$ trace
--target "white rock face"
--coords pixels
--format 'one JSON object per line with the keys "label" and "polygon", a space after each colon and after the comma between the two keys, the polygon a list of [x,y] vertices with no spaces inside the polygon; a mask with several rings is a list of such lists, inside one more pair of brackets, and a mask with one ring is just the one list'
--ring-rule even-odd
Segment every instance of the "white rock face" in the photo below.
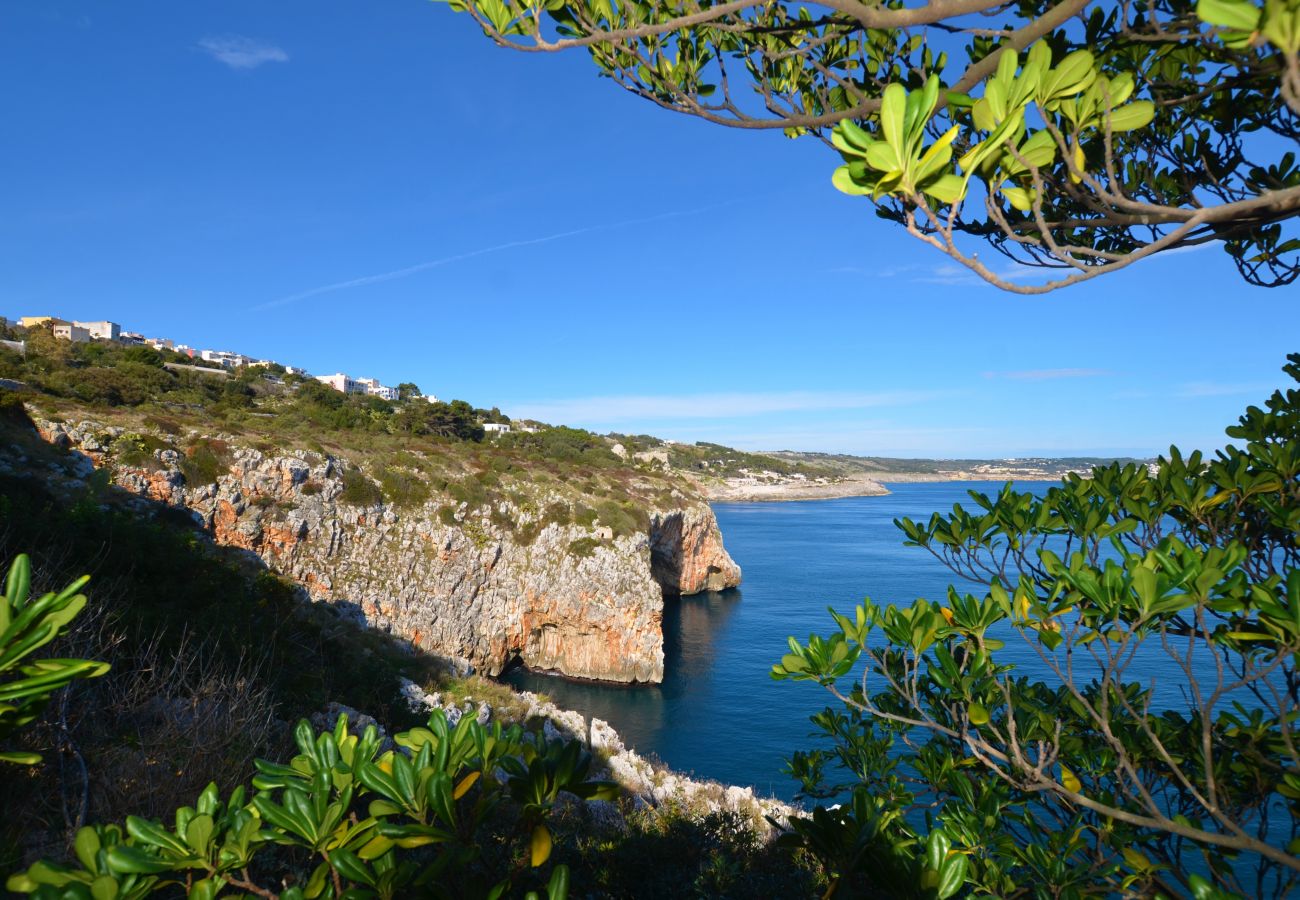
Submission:
{"label": "white rock face", "polygon": [[[784,827],[792,816],[801,815],[800,809],[775,799],[757,797],[751,787],[726,786],[715,782],[696,780],[653,765],[634,751],[627,749],[617,731],[604,721],[596,718],[589,721],[575,711],[562,709],[530,692],[520,692],[518,696],[525,705],[521,720],[542,719],[542,734],[550,741],[578,740],[586,745],[597,761],[592,777],[615,781],[630,795],[634,808],[672,805],[699,817],[721,811],[735,812],[745,817],[760,834],[766,836],[772,831],[769,817]],[[589,803],[588,813],[621,818],[616,805]],[[449,721],[458,721],[463,711],[448,704],[446,711]]]}

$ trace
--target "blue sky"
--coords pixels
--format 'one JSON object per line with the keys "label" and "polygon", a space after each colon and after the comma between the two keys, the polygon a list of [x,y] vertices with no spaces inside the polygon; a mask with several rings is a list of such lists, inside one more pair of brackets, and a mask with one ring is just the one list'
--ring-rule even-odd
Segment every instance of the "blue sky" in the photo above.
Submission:
{"label": "blue sky", "polygon": [[0,107],[6,128],[0,147],[0,314],[111,318],[144,333],[301,364],[316,372],[346,371],[555,422],[740,446],[935,456],[1158,452],[1170,445],[1215,447],[1240,410],[1280,385],[1285,353],[1300,349],[1299,289],[1249,289],[1218,250],[1177,254],[1041,299],[1012,296],[980,284],[828,184],[838,158],[818,143],[719,128],[660,111],[596,77],[584,55],[526,55],[493,48],[467,20],[428,0],[180,3],[8,0],[0,8]]}

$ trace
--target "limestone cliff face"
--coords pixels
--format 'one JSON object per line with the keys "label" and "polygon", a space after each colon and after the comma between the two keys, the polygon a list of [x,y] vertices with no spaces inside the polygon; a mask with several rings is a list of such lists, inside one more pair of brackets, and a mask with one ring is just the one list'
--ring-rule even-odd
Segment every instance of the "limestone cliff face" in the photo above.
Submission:
{"label": "limestone cliff face", "polygon": [[651,571],[666,593],[687,595],[708,591],[717,591],[738,585],[741,580],[741,570],[725,550],[714,514],[707,505],[701,503],[681,509],[654,515],[651,522]]}
{"label": "limestone cliff face", "polygon": [[158,449],[144,465],[122,465],[110,448],[122,430],[85,422],[76,425],[37,421],[44,438],[112,469],[114,483],[143,497],[191,511],[219,544],[242,548],[257,555],[268,567],[300,584],[313,600],[338,604],[364,623],[400,636],[426,652],[496,675],[516,657],[528,666],[576,677],[626,682],[663,680],[662,596],[728,588],[739,583],[740,569],[727,554],[711,510],[700,500],[652,513],[648,533],[602,539],[598,529],[539,521],[544,496],[527,511],[503,500],[494,508],[445,507],[436,500],[401,510],[381,503],[360,507],[342,502],[344,460],[301,451],[269,456],[252,448],[232,446],[227,454],[228,470],[213,483],[187,485],[176,449]]}

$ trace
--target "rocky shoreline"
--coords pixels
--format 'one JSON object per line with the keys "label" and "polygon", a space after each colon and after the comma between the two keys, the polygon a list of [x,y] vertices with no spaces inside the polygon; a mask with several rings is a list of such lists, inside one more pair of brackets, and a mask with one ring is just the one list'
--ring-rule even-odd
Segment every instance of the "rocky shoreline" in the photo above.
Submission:
{"label": "rocky shoreline", "polygon": [[837,481],[809,481],[805,479],[787,479],[779,481],[762,481],[750,478],[729,479],[717,484],[703,484],[701,488],[709,502],[773,502],[828,499],[869,496],[883,496],[890,493],[887,487],[873,478],[865,476],[856,476]]}
{"label": "rocky shoreline", "polygon": [[[402,685],[402,695],[411,710],[425,715],[441,709],[452,725],[468,714],[484,725],[493,721],[537,727],[550,741],[577,740],[594,756],[594,777],[612,780],[621,786],[633,810],[669,808],[699,819],[716,812],[732,812],[744,818],[759,837],[770,838],[778,827],[784,828],[792,818],[804,814],[800,808],[773,798],[757,796],[752,788],[694,779],[653,763],[625,745],[617,731],[605,721],[562,708],[532,692],[513,692],[519,703],[515,709],[494,708],[488,701],[466,697],[457,704],[408,680]],[[332,728],[340,713],[346,713],[354,730],[377,723],[365,713],[334,703],[313,717],[312,724],[321,729]],[[623,818],[623,808],[615,801],[576,801],[583,803],[589,814],[615,824]]]}

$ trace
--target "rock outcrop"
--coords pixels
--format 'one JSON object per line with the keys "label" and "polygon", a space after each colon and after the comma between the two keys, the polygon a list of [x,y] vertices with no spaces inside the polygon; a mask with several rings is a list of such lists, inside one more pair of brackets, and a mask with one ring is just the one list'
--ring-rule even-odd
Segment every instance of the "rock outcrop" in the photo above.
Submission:
{"label": "rock outcrop", "polygon": [[504,499],[485,506],[449,505],[433,500],[401,510],[380,502],[356,505],[344,501],[346,460],[304,451],[269,454],[231,444],[222,451],[226,470],[210,483],[188,484],[181,470],[182,454],[172,446],[127,462],[113,451],[123,430],[88,422],[77,424],[36,421],[43,438],[108,468],[116,485],[155,501],[188,510],[218,543],[255,553],[269,568],[299,583],[312,600],[337,604],[368,625],[393,634],[453,664],[495,676],[516,658],[531,668],[577,677],[624,682],[657,682],[663,678],[662,596],[723,589],[740,583],[740,569],[727,555],[711,509],[702,501],[688,501],[680,508],[652,511],[647,533],[612,536],[604,528],[546,522],[539,512],[551,499],[540,495],[524,508]]}
{"label": "rock outcrop", "polygon": [[741,570],[725,551],[713,511],[706,505],[699,504],[653,516],[650,529],[651,568],[655,578],[668,594],[687,595],[708,591],[718,591],[740,584]]}
{"label": "rock outcrop", "polygon": [[[721,810],[741,814],[761,838],[772,835],[771,821],[785,828],[791,818],[804,814],[801,809],[773,798],[757,795],[752,787],[731,786],[687,776],[650,761],[625,745],[615,728],[599,718],[588,719],[573,710],[565,710],[531,692],[518,693],[518,710],[495,710],[488,703],[466,698],[459,707],[436,693],[427,693],[412,682],[406,682],[402,694],[413,711],[427,713],[440,708],[453,725],[464,715],[475,716],[481,724],[498,718],[523,723],[541,721],[543,734],[550,740],[576,740],[584,744],[596,759],[595,777],[613,780],[630,796],[638,808],[672,806],[699,818]],[[357,712],[335,705],[313,722],[321,729],[332,727],[339,712],[348,713],[352,722],[360,720]]]}

